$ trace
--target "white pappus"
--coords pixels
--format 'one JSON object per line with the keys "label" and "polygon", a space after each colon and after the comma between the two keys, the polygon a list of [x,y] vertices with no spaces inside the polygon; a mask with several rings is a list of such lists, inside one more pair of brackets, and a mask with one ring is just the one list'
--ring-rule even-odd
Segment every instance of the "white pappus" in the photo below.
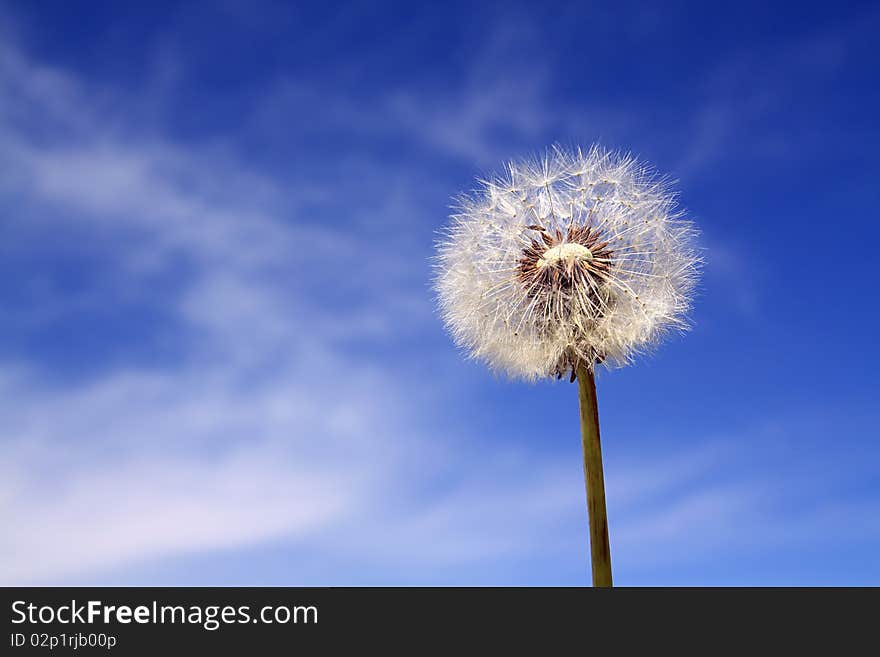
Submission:
{"label": "white pappus", "polygon": [[441,314],[455,341],[469,354],[514,377],[530,379],[573,373],[579,362],[592,369],[598,362],[621,366],[657,344],[672,329],[684,329],[701,263],[694,241],[696,230],[678,208],[668,182],[631,156],[595,146],[586,151],[552,148],[543,158],[508,163],[504,176],[482,182],[479,190],[459,198],[456,210],[438,245],[435,280]]}

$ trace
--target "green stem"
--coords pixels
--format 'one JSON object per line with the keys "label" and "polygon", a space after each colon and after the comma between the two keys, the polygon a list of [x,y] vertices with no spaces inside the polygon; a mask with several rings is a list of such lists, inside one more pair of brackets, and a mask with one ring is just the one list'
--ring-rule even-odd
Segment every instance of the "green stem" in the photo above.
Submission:
{"label": "green stem", "polygon": [[610,546],[607,519],[597,400],[594,374],[585,364],[579,363],[576,369],[578,385],[583,455],[589,519],[593,587],[612,587]]}

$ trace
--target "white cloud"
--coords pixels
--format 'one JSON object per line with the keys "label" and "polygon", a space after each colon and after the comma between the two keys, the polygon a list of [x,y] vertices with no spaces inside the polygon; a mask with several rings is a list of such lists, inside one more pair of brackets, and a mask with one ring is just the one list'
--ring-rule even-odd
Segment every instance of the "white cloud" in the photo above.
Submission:
{"label": "white cloud", "polygon": [[[279,536],[292,541],[316,540],[316,532],[367,505],[376,513],[390,496],[404,497],[421,479],[427,455],[437,455],[412,399],[375,361],[341,346],[339,341],[377,331],[386,336],[409,325],[398,313],[407,306],[408,287],[421,288],[405,268],[389,268],[386,255],[400,246],[385,238],[386,253],[367,247],[363,237],[304,217],[297,194],[248,170],[229,155],[181,147],[153,135],[148,138],[117,129],[121,116],[87,100],[94,90],[63,72],[42,69],[7,46],[2,53],[3,86],[20,92],[4,106],[0,160],[15,164],[15,175],[4,179],[4,190],[30,205],[34,219],[52,226],[60,214],[87,241],[105,241],[119,251],[99,288],[91,291],[96,305],[105,300],[108,285],[125,289],[182,257],[189,263],[171,296],[161,301],[192,335],[183,361],[159,367],[115,366],[71,387],[29,363],[3,365],[4,473],[0,509],[6,528],[0,580],[10,583],[54,582],[160,556],[252,544]],[[327,308],[309,287],[318,279],[325,285],[360,285],[370,309],[341,303]],[[413,216],[412,208],[398,206],[407,196],[390,195],[398,214]],[[38,133],[47,129],[62,135],[45,142]],[[72,330],[88,330],[82,319]],[[380,525],[394,521],[379,514]],[[349,281],[353,269],[362,280]]]}
{"label": "white cloud", "polygon": [[349,480],[342,481],[340,471],[321,471],[309,466],[285,463],[258,446],[232,455],[183,458],[179,456],[112,459],[90,464],[80,463],[69,471],[62,466],[49,472],[50,482],[34,476],[33,470],[46,467],[46,461],[13,461],[12,467],[33,473],[27,478],[13,473],[4,480],[0,503],[7,528],[0,560],[0,581],[7,583],[53,583],[75,574],[95,573],[140,559],[244,545],[281,536],[301,540],[350,509],[357,499],[357,487]]}

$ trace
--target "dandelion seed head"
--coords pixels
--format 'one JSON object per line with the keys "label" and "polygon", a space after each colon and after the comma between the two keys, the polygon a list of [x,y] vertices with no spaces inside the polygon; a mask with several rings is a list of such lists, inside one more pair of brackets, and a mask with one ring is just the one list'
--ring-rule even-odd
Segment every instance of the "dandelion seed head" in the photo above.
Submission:
{"label": "dandelion seed head", "polygon": [[652,350],[670,331],[687,329],[686,317],[699,273],[700,257],[694,245],[695,229],[678,208],[668,182],[630,156],[596,147],[569,152],[554,148],[541,158],[508,163],[504,176],[480,182],[478,191],[458,198],[457,209],[438,246],[436,285],[442,317],[456,342],[471,355],[512,376],[529,379],[563,375],[582,363],[592,368],[599,362],[615,367],[629,363],[637,354]]}

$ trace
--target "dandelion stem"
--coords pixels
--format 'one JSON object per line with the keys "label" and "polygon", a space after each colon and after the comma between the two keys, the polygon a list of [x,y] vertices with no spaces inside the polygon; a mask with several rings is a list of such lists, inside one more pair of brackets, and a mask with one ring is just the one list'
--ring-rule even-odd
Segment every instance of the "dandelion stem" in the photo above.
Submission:
{"label": "dandelion stem", "polygon": [[597,399],[594,374],[583,362],[579,362],[576,368],[578,386],[583,454],[589,521],[593,587],[612,587],[612,580],[609,535],[608,531],[603,470],[599,426]]}

